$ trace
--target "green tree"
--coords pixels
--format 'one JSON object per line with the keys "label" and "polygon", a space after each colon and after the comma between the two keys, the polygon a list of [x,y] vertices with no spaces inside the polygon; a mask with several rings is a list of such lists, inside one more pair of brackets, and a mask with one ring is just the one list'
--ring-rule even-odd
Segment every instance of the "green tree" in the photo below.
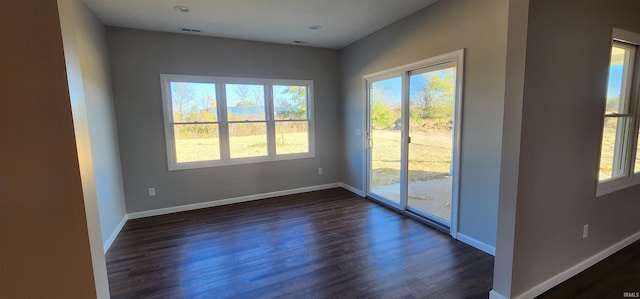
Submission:
{"label": "green tree", "polygon": [[454,87],[454,83],[453,72],[445,71],[441,71],[428,74],[422,90],[412,101],[412,105],[410,108],[412,122],[422,126],[428,121],[433,123],[437,127],[445,126],[453,119]]}
{"label": "green tree", "polygon": [[400,107],[396,105],[394,105],[393,100],[391,95],[385,93],[383,90],[373,89],[372,92],[372,99],[370,108],[371,112],[371,124],[374,129],[388,129],[392,127],[396,120],[400,119],[401,114]]}
{"label": "green tree", "polygon": [[371,105],[371,119],[372,125],[374,129],[385,129],[390,128],[397,118],[394,115],[393,109],[388,106],[382,101],[373,101]]}
{"label": "green tree", "polygon": [[278,103],[278,111],[276,112],[280,118],[285,119],[307,119],[307,90],[306,86],[288,86],[287,88],[281,91],[281,95],[283,96]]}

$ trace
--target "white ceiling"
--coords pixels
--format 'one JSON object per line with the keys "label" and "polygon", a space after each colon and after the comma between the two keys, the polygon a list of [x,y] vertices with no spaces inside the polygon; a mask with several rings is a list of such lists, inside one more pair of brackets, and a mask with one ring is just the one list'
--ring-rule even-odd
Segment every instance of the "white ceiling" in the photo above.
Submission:
{"label": "white ceiling", "polygon": [[[199,29],[202,33],[194,33],[200,35],[289,44],[296,40],[308,42],[307,46],[339,49],[437,1],[438,0],[83,0],[86,4],[105,25],[148,30],[185,33],[181,28]],[[186,6],[191,10],[186,13],[178,12],[173,6]],[[310,30],[311,25],[323,26],[318,30]]]}

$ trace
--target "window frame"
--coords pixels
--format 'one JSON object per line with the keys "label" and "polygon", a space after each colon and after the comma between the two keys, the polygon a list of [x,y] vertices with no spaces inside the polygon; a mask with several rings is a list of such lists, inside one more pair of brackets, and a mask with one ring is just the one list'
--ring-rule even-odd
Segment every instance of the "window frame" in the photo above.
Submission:
{"label": "window frame", "polygon": [[[163,106],[164,131],[167,154],[168,171],[259,163],[310,158],[315,158],[315,135],[314,98],[314,80],[278,79],[229,77],[169,74],[160,74],[161,92],[161,98]],[[177,162],[176,140],[174,130],[173,112],[170,82],[207,83],[215,84],[216,96],[216,107],[220,156],[220,160],[193,161],[189,162]],[[281,154],[276,154],[276,147],[275,124],[280,121],[275,119],[273,85],[296,86],[306,86],[307,106],[308,152],[301,153]],[[265,114],[265,120],[237,121],[228,121],[226,90],[226,84],[251,84],[264,86]],[[229,123],[266,123],[267,156],[231,158],[230,154]],[[207,124],[200,122],[193,122],[193,124]]]}
{"label": "window frame", "polygon": [[[617,46],[629,49],[633,49],[630,66],[631,70],[626,73],[630,76],[628,83],[626,94],[621,96],[627,96],[625,106],[628,106],[626,113],[607,113],[606,108],[606,94],[603,105],[600,148],[596,178],[597,185],[596,190],[596,197],[598,197],[630,187],[635,185],[640,184],[640,169],[634,169],[636,165],[635,160],[638,153],[638,133],[640,129],[640,110],[638,106],[640,105],[640,34],[614,28],[612,32],[612,36],[610,50],[610,58],[613,47]],[[623,132],[627,144],[621,149],[624,153],[624,157],[622,163],[624,170],[623,174],[619,176],[601,180],[599,179],[600,161],[602,158],[602,144],[604,141],[604,129],[605,123],[608,118],[617,118],[621,119],[630,118],[627,132]],[[619,127],[615,134],[621,134]],[[609,71],[606,79],[609,80]]]}

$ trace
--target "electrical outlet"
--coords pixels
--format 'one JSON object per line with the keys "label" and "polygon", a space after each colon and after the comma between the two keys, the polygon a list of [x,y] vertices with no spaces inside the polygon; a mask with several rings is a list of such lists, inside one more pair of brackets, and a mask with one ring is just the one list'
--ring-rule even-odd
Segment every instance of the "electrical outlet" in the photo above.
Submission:
{"label": "electrical outlet", "polygon": [[322,168],[318,168],[318,174],[321,175],[323,174],[323,169]]}
{"label": "electrical outlet", "polygon": [[585,224],[583,227],[583,232],[582,236],[584,240],[586,238],[588,237],[589,229],[589,224]]}
{"label": "electrical outlet", "polygon": [[148,188],[148,196],[151,197],[156,196],[156,191],[154,187],[150,187],[152,188]]}

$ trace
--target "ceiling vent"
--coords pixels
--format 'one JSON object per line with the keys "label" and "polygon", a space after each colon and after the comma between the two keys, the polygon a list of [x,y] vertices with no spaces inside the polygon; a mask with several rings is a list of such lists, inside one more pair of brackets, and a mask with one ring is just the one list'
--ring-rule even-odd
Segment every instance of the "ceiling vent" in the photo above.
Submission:
{"label": "ceiling vent", "polygon": [[190,9],[188,7],[184,6],[174,6],[174,9],[177,11],[185,13],[190,11]]}

